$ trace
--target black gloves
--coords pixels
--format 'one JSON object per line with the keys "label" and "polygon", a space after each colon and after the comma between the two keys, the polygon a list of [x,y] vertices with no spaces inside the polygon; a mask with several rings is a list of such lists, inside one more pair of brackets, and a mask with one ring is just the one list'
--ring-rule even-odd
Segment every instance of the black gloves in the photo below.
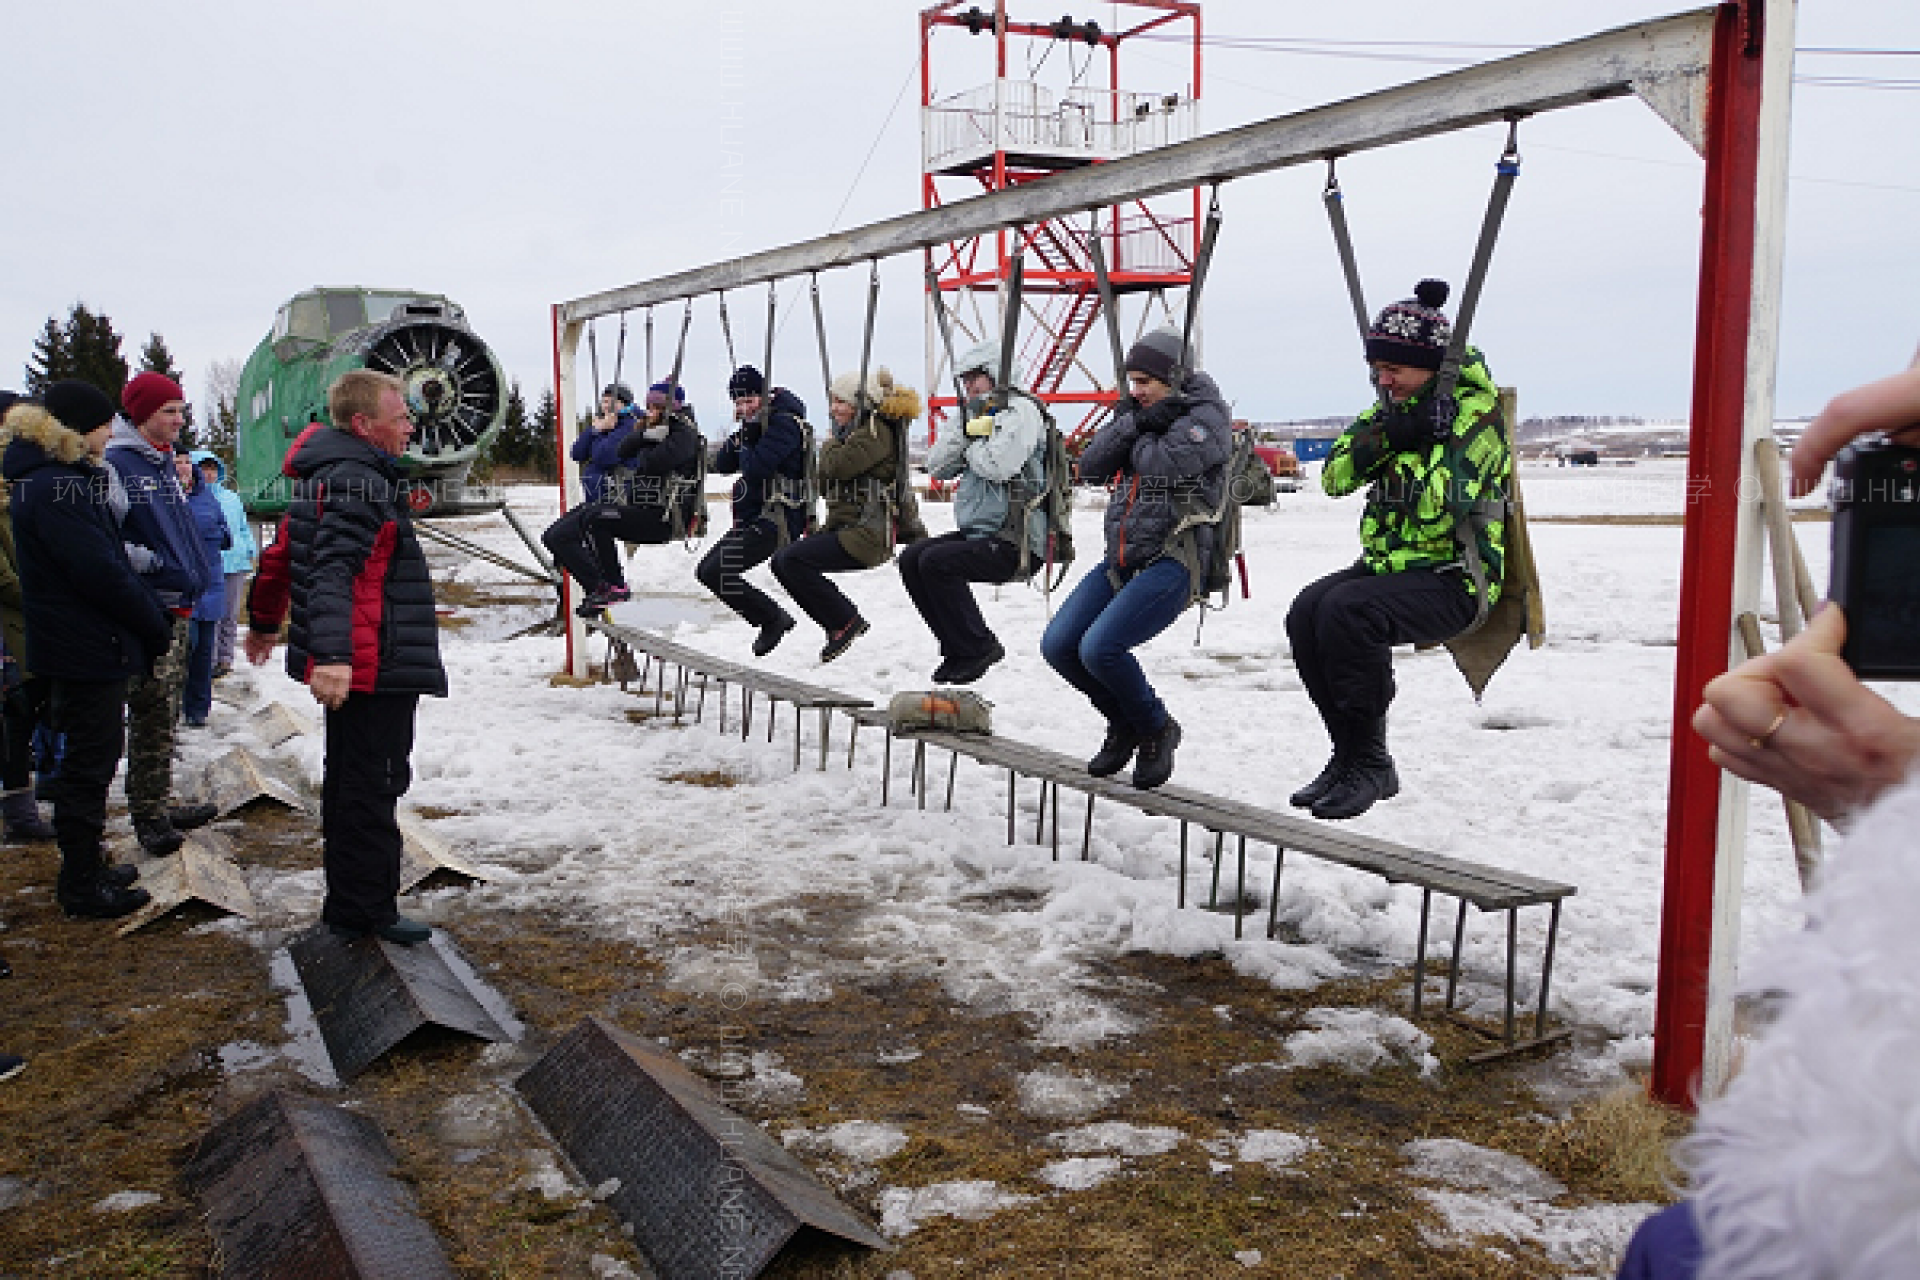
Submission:
{"label": "black gloves", "polygon": [[1136,428],[1141,432],[1153,434],[1163,434],[1184,415],[1188,407],[1185,397],[1178,394],[1170,394],[1152,405],[1136,410],[1134,417]]}
{"label": "black gloves", "polygon": [[1384,406],[1381,415],[1384,435],[1390,448],[1396,451],[1423,451],[1451,435],[1458,407],[1454,396],[1436,394],[1417,400]]}

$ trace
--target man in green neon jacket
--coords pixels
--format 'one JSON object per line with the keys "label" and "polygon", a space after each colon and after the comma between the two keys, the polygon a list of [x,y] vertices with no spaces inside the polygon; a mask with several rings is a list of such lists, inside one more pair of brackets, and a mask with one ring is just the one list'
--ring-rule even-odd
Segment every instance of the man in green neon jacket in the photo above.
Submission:
{"label": "man in green neon jacket", "polygon": [[1395,692],[1390,651],[1397,644],[1439,644],[1470,628],[1497,597],[1504,561],[1503,501],[1512,479],[1512,459],[1495,386],[1480,352],[1468,347],[1452,394],[1442,394],[1436,379],[1452,334],[1442,307],[1449,291],[1444,281],[1424,280],[1414,296],[1385,307],[1368,331],[1364,349],[1381,397],[1333,445],[1321,475],[1325,492],[1339,498],[1369,485],[1360,531],[1361,560],[1305,587],[1290,608],[1286,627],[1300,676],[1333,741],[1332,756],[1319,775],[1289,799],[1322,819],[1352,818],[1399,791],[1398,777],[1386,746],[1386,714]]}

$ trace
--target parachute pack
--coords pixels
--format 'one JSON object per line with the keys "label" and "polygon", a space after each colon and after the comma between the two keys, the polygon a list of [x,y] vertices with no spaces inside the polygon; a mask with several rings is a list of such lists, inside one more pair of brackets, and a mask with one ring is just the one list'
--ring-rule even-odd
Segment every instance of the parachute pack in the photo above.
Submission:
{"label": "parachute pack", "polygon": [[[1046,403],[1022,389],[1008,388],[1007,395],[1025,400],[1039,412],[1043,423],[1042,437],[1033,454],[1041,466],[1038,490],[1028,494],[1028,485],[1017,479],[1009,485],[1008,513],[1000,535],[1020,547],[1020,578],[1027,579],[1040,570],[1042,591],[1050,593],[1062,583],[1074,559],[1072,461],[1067,452],[1065,438]],[[1037,512],[1044,518],[1046,551],[1042,565],[1032,564],[1032,547],[1028,532],[1032,515]]]}

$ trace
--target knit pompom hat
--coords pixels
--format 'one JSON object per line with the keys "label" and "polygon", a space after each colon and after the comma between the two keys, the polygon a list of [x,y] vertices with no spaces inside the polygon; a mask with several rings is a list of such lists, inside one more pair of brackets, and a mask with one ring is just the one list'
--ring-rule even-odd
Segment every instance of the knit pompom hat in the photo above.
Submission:
{"label": "knit pompom hat", "polygon": [[1383,309],[1367,332],[1365,348],[1366,359],[1428,370],[1439,370],[1452,335],[1450,322],[1439,309],[1448,298],[1450,290],[1446,281],[1425,278],[1416,286],[1414,298],[1393,302]]}
{"label": "knit pompom hat", "polygon": [[[883,365],[869,374],[866,383],[867,406],[876,408],[884,401],[894,388],[894,377]],[[859,385],[859,376],[857,372],[845,372],[833,379],[828,390],[832,399],[856,405]]]}

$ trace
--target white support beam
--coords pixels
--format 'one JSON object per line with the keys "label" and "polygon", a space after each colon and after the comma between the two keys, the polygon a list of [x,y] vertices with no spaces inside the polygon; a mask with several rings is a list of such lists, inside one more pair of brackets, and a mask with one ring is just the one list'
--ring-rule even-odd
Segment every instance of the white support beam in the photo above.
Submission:
{"label": "white support beam", "polygon": [[1166,147],[822,237],[560,303],[561,318],[570,322],[932,248],[1016,225],[1025,225],[1130,201],[1604,99],[1640,93],[1671,121],[1683,114],[1675,102],[1695,98],[1678,87],[1695,85],[1708,71],[1715,9],[1705,8],[1633,25]]}

